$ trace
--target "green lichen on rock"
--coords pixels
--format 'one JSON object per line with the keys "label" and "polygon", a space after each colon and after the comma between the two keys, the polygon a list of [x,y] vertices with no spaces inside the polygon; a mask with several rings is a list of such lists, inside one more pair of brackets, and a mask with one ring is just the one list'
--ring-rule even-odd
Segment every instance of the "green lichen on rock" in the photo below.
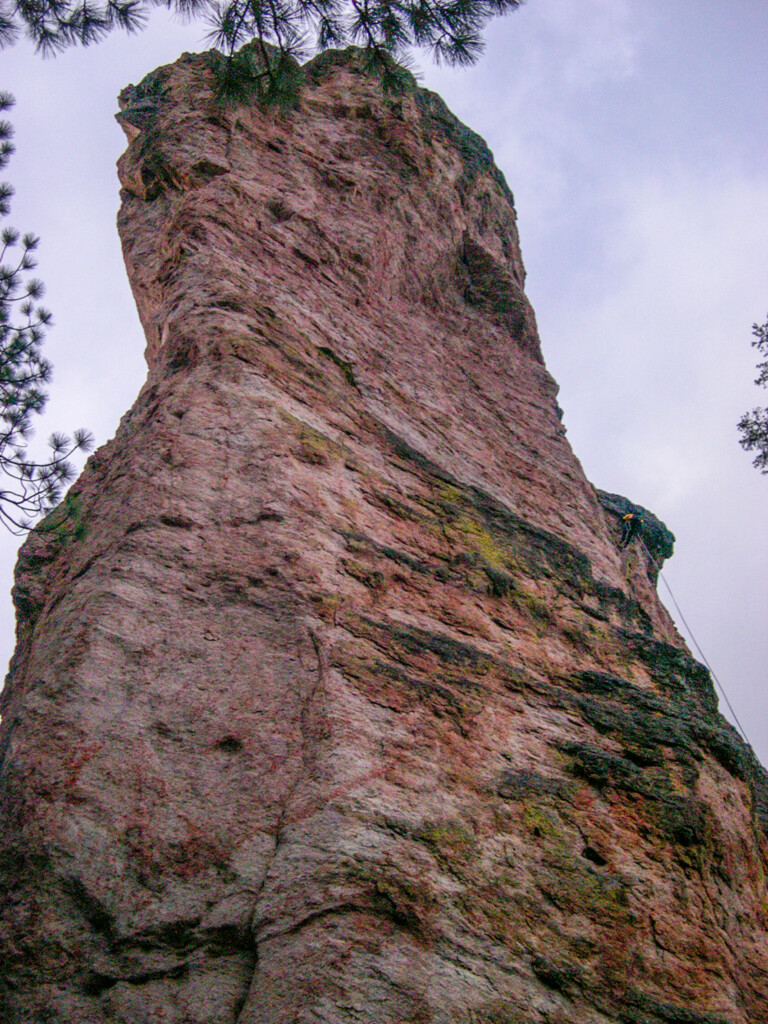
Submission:
{"label": "green lichen on rock", "polygon": [[509,202],[510,207],[514,208],[514,197],[502,173],[496,165],[492,153],[482,137],[473,131],[456,118],[439,95],[426,89],[421,88],[416,91],[415,96],[424,121],[425,133],[430,140],[443,139],[459,152],[462,156],[465,168],[464,180],[459,184],[466,189],[481,173],[489,174],[499,187]]}
{"label": "green lichen on rock", "polygon": [[665,524],[647,509],[618,494],[597,490],[597,497],[604,510],[618,521],[625,515],[630,513],[641,518],[642,524],[639,536],[648,549],[652,557],[660,567],[664,560],[671,558],[674,550],[675,537]]}
{"label": "green lichen on rock", "polygon": [[345,380],[351,387],[357,387],[358,383],[355,376],[352,364],[336,354],[332,349],[326,346],[319,346],[318,352],[337,366]]}

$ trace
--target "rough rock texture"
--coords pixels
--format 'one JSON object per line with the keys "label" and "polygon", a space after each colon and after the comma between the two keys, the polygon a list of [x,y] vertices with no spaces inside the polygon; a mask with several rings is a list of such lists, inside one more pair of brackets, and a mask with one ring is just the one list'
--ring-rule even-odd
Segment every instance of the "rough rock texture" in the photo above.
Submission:
{"label": "rough rock texture", "polygon": [[618,494],[597,490],[597,497],[604,510],[620,521],[625,514],[632,513],[639,517],[641,525],[638,534],[639,541],[650,559],[649,570],[652,578],[656,582],[663,562],[673,555],[675,537],[661,521],[650,511]]}
{"label": "rough rock texture", "polygon": [[349,51],[311,63],[300,110],[282,114],[213,103],[211,56],[187,56],[123,93],[121,119],[131,142],[120,164],[124,255],[147,338],[148,382],[112,441],[92,457],[66,508],[32,535],[21,553],[17,577],[18,644],[2,703],[0,798],[0,1019],[9,1024],[358,1024],[751,1024],[768,1019],[768,845],[759,810],[767,776],[719,714],[708,673],[689,656],[654,591],[652,564],[637,542],[620,552],[617,510],[602,506],[567,443],[528,302],[511,195],[484,144],[423,89],[386,98]]}

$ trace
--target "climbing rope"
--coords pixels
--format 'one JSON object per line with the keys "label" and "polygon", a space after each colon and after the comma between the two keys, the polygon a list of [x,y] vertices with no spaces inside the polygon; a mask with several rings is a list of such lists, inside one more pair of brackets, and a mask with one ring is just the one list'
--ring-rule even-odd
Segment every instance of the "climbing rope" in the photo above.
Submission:
{"label": "climbing rope", "polygon": [[642,545],[652,563],[656,568],[668,591],[681,622],[687,631],[703,663],[707,667],[719,690],[745,742],[752,747],[744,729],[740,722],[724,688],[706,657],[684,615],[664,574],[642,538],[638,535],[638,540]]}

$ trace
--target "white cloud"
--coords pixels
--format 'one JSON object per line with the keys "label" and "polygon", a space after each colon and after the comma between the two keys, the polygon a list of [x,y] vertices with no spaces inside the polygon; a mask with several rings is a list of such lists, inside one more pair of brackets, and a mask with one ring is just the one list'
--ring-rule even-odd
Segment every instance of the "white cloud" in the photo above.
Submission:
{"label": "white cloud", "polygon": [[562,82],[571,88],[588,89],[597,85],[630,77],[637,72],[637,55],[641,34],[637,18],[636,6],[623,0],[536,0],[534,15],[549,32],[542,40],[542,47],[557,45]]}

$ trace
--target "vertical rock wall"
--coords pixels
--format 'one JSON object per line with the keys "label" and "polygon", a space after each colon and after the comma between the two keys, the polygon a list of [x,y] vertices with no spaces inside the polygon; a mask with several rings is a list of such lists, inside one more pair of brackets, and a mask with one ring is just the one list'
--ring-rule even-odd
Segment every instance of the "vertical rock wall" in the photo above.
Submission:
{"label": "vertical rock wall", "polygon": [[760,808],[767,777],[718,712],[708,674],[687,653],[654,590],[654,569],[641,545],[618,550],[618,516],[600,502],[565,439],[528,302],[511,195],[484,144],[424,89],[387,97],[350,50],[308,64],[300,110],[281,114],[213,101],[212,55],[186,56],[123,92],[119,117],[131,142],[120,163],[124,256],[147,339],[148,381],[114,439],[92,457],[66,508],[29,536],[17,571],[18,644],[3,696],[0,741],[0,1019],[9,1024],[316,1024],[754,1024],[768,1013],[768,845]]}

